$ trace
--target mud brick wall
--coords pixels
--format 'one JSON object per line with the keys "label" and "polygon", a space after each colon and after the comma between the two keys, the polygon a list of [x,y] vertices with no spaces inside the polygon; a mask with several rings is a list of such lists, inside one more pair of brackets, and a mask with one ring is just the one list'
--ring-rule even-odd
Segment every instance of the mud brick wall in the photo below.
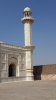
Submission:
{"label": "mud brick wall", "polygon": [[48,64],[50,65],[45,65],[33,66],[33,71],[34,79],[37,80],[39,79],[40,81],[42,78],[42,76],[49,77],[51,74],[53,78],[54,75],[56,75],[56,64]]}

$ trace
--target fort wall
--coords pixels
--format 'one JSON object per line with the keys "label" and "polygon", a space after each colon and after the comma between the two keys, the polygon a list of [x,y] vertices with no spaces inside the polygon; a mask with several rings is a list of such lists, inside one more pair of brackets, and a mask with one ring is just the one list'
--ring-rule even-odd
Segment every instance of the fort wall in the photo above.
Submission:
{"label": "fort wall", "polygon": [[33,66],[33,70],[34,80],[56,80],[56,64],[48,64],[50,65],[45,65]]}

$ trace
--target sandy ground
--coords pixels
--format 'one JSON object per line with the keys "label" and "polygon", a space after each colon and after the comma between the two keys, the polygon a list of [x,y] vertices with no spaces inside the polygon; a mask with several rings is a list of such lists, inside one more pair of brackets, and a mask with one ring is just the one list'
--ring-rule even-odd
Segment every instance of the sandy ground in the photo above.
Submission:
{"label": "sandy ground", "polygon": [[32,81],[30,82],[21,81],[17,82],[5,83],[0,83],[0,100],[56,100],[56,81]]}

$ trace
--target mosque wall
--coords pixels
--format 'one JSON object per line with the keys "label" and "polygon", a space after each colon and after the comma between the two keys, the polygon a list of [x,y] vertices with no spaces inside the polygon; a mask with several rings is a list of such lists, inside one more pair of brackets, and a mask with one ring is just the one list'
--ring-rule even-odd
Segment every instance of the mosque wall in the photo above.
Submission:
{"label": "mosque wall", "polygon": [[[17,49],[17,48],[15,49],[15,47],[13,48],[8,47],[6,48],[6,47],[2,47],[2,46],[0,47],[0,81],[4,79],[5,80],[6,78],[11,78],[12,79],[14,76],[15,78],[18,77],[19,78],[19,77],[25,77],[26,72],[25,72],[25,51],[24,50]],[[11,68],[10,68],[10,73],[9,73],[9,66],[11,66]],[[15,74],[14,74],[15,71]],[[10,74],[10,73],[12,73]],[[4,45],[3,45],[4,46]],[[15,68],[14,68],[15,67]],[[12,72],[11,71],[12,71]],[[16,79],[15,80],[16,80]]]}

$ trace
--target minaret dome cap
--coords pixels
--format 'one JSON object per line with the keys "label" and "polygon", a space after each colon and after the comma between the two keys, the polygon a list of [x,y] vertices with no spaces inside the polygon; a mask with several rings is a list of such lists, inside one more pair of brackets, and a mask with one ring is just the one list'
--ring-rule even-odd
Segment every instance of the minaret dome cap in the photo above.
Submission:
{"label": "minaret dome cap", "polygon": [[24,12],[32,12],[30,8],[28,7],[27,6],[24,10]]}

